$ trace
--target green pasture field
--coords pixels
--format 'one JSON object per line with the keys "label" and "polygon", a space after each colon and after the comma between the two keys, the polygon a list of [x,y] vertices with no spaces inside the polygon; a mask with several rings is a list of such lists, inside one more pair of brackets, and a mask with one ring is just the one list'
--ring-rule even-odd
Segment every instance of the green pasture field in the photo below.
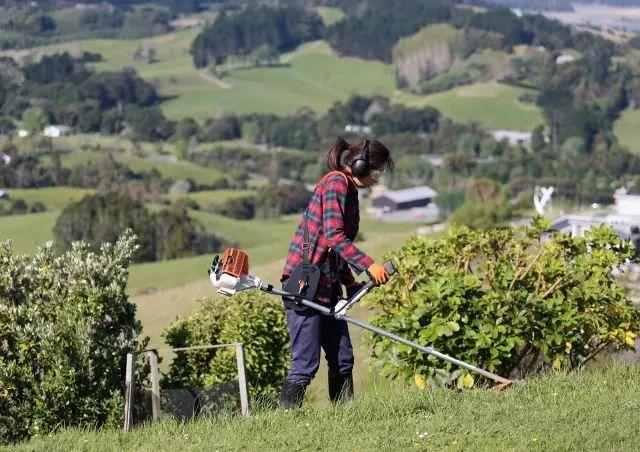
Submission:
{"label": "green pasture field", "polygon": [[179,199],[188,199],[197,202],[201,208],[205,209],[223,204],[227,200],[235,198],[242,198],[256,193],[251,190],[239,190],[221,189],[219,190],[209,190],[190,192],[184,195],[176,196],[169,195],[165,198],[170,201],[175,201]]}
{"label": "green pasture field", "polygon": [[12,241],[12,249],[17,253],[33,253],[39,246],[53,239],[53,228],[60,212],[44,212],[44,213],[4,216],[0,217],[0,242],[9,239]]}
{"label": "green pasture field", "polygon": [[45,187],[41,188],[19,189],[4,189],[12,199],[21,199],[30,205],[36,202],[41,202],[46,206],[47,210],[60,210],[65,207],[68,203],[76,201],[88,194],[92,194],[96,190],[83,188],[67,187]]}
{"label": "green pasture field", "polygon": [[342,20],[345,16],[344,12],[340,8],[326,7],[315,7],[316,11],[321,17],[325,25],[328,26],[333,25],[333,24]]}
{"label": "green pasture field", "polygon": [[138,151],[149,155],[175,154],[175,147],[173,143],[167,141],[155,142],[134,142],[127,138],[116,135],[88,134],[73,134],[75,135],[64,136],[53,139],[52,144],[55,149],[72,151],[83,150],[123,151],[131,153]]}
{"label": "green pasture field", "polygon": [[540,110],[533,104],[523,103],[518,100],[518,96],[528,90],[494,82],[488,82],[464,86],[443,92],[422,96],[406,93],[400,93],[394,97],[394,101],[415,107],[420,107],[428,105],[435,107],[445,116],[461,122],[475,121],[491,129],[508,129],[530,131],[536,126],[544,123]]}
{"label": "green pasture field", "polygon": [[306,50],[302,54],[284,55],[283,60],[289,62],[284,66],[232,70],[223,80],[224,85],[211,79],[211,75],[201,71],[183,75],[175,85],[167,86],[164,92],[177,97],[164,103],[163,110],[168,117],[175,118],[190,116],[199,119],[225,112],[244,113],[272,113],[282,115],[295,113],[302,106],[308,107],[321,114],[330,108],[334,102],[346,99],[354,93],[369,95],[376,94],[390,96],[394,85],[394,71],[392,66],[377,62],[342,58],[328,54],[324,43],[314,48],[314,54]]}
{"label": "green pasture field", "polygon": [[38,437],[18,446],[16,450],[52,452],[73,450],[96,451],[178,450],[208,451],[213,450],[283,451],[296,450],[388,450],[559,451],[631,451],[640,449],[640,417],[636,415],[640,409],[640,366],[618,364],[606,370],[565,373],[549,373],[525,380],[523,384],[495,394],[484,389],[458,390],[445,389],[419,390],[407,384],[379,384],[356,394],[356,399],[350,402],[319,408],[306,405],[300,410],[272,410],[254,406],[252,414],[246,419],[234,413],[186,423],[168,420],[142,426],[126,434],[120,427],[97,429],[68,429],[52,435]]}
{"label": "green pasture field", "polygon": [[[441,110],[443,114],[459,121],[476,121],[490,128],[530,130],[543,120],[536,105],[521,103],[517,99],[524,89],[493,83],[476,84],[426,96],[415,95],[395,90],[395,70],[393,66],[379,62],[338,57],[325,40],[302,44],[297,50],[281,56],[282,66],[232,70],[220,80],[206,69],[195,69],[188,49],[201,28],[192,28],[146,39],[130,40],[86,40],[48,46],[28,50],[0,52],[0,55],[19,57],[32,53],[34,57],[66,50],[76,54],[86,51],[101,53],[106,60],[93,65],[98,70],[103,71],[134,67],[141,76],[155,84],[167,99],[162,105],[165,115],[172,119],[191,117],[200,120],[227,112],[242,114],[256,112],[282,115],[294,113],[304,105],[322,115],[335,101],[344,100],[353,94],[390,96],[396,102],[416,107],[431,105]],[[144,44],[156,49],[156,62],[150,64],[132,59],[136,49]]]}
{"label": "green pasture field", "polygon": [[[151,159],[138,157],[131,155],[116,153],[112,153],[113,157],[118,161],[129,166],[134,171],[149,171],[154,168],[158,170],[163,176],[175,180],[191,179],[195,182],[201,184],[211,184],[215,182],[223,176],[222,172],[213,168],[209,168],[183,161],[174,162],[156,161]],[[81,151],[62,154],[61,159],[63,166],[67,167],[71,167],[82,164],[92,160],[98,159],[102,154],[101,152],[89,151]]]}
{"label": "green pasture field", "polygon": [[634,110],[626,109],[615,123],[614,131],[620,143],[628,147],[633,152],[640,155],[640,110]]}
{"label": "green pasture field", "polygon": [[[168,117],[175,119],[189,116],[200,120],[226,111],[238,113],[259,112],[281,114],[291,114],[303,106],[308,106],[318,112],[325,112],[335,101],[347,99],[352,93],[391,95],[395,81],[393,67],[382,63],[334,56],[325,42],[308,43],[290,54],[283,55],[283,59],[289,66],[235,70],[221,81],[205,70],[195,69],[189,50],[190,46],[200,28],[182,30],[153,38],[134,40],[88,40],[41,47],[30,51],[36,59],[42,55],[66,50],[76,54],[86,51],[102,53],[105,61],[93,65],[99,71],[119,70],[125,67],[133,67],[143,77],[160,87],[161,93],[171,99],[163,103],[163,110]],[[150,64],[132,59],[136,49],[143,43],[155,48],[157,62]],[[0,53],[17,57],[27,55],[26,50]]]}

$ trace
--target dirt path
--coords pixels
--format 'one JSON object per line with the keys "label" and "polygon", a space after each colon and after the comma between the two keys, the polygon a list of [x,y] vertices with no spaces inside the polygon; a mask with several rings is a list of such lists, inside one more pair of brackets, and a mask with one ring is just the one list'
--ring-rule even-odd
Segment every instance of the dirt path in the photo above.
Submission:
{"label": "dirt path", "polygon": [[218,78],[212,76],[203,72],[198,72],[198,75],[202,78],[210,82],[223,89],[230,89],[234,87],[230,84]]}

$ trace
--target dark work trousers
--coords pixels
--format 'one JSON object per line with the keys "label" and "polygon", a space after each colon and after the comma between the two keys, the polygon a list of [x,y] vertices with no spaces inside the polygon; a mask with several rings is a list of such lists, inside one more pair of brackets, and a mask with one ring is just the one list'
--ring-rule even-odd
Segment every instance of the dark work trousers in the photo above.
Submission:
{"label": "dark work trousers", "polygon": [[346,322],[310,309],[300,312],[288,308],[285,310],[290,338],[292,360],[287,380],[293,383],[308,385],[314,377],[319,367],[320,361],[320,349],[322,348],[325,352],[329,371],[329,375],[347,375],[351,373],[354,363],[353,350]]}

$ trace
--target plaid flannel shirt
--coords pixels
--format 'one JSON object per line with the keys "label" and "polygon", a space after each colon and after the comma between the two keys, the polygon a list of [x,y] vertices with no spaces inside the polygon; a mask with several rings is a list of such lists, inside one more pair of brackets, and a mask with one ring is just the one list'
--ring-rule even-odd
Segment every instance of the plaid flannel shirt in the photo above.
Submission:
{"label": "plaid flannel shirt", "polygon": [[[358,275],[373,263],[372,259],[352,244],[359,230],[359,209],[358,192],[354,182],[345,174],[334,171],[326,175],[318,184],[297,228],[289,249],[282,280],[290,275],[294,267],[302,261],[302,244],[304,240],[304,219],[306,215],[310,243],[309,256],[312,263],[319,265],[321,273],[315,301],[323,303],[335,303],[342,293],[341,284],[348,286],[356,281],[349,267],[353,268]],[[331,271],[330,253],[334,253],[348,265],[339,262],[338,270]]]}

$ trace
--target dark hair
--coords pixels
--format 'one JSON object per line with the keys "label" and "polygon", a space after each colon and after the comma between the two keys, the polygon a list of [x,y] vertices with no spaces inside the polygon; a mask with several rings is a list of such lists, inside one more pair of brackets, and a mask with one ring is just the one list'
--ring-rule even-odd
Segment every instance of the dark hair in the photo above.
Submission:
{"label": "dark hair", "polygon": [[[343,166],[342,155],[345,151],[348,151],[344,159],[344,164],[350,165],[356,157],[362,154],[364,141],[360,141],[352,145],[348,143],[340,136],[327,154],[326,165],[329,170],[334,171],[341,171]],[[394,167],[394,163],[389,150],[384,144],[377,140],[371,140],[369,147],[369,161],[373,169],[378,169],[387,164],[388,171],[393,171]]]}

